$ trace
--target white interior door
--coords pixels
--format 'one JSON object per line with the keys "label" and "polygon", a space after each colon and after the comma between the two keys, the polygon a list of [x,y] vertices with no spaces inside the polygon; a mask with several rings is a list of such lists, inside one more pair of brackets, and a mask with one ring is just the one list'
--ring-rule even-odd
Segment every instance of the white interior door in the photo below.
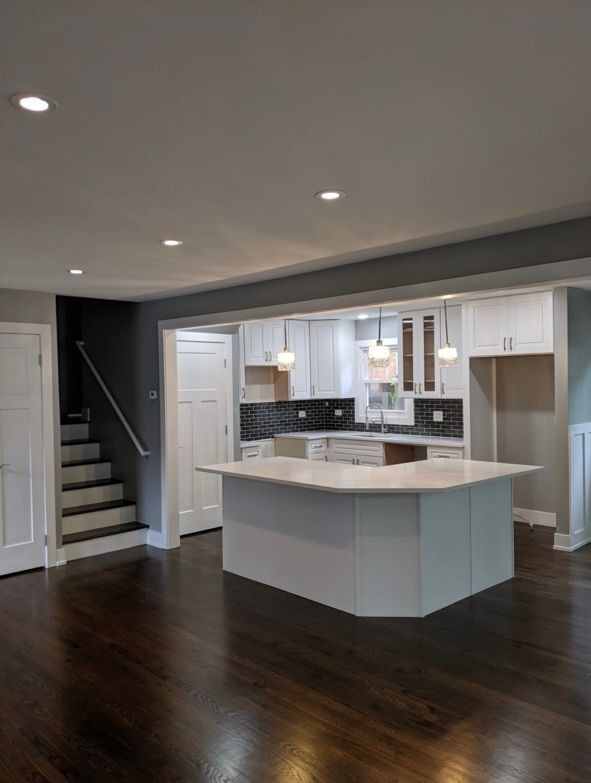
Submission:
{"label": "white interior door", "polygon": [[45,504],[41,367],[39,359],[41,352],[39,335],[0,333],[0,550],[0,575],[45,566]]}
{"label": "white interior door", "polygon": [[226,366],[226,346],[225,337],[206,334],[179,332],[177,341],[179,456],[180,534],[184,535],[222,526],[222,498],[220,477],[202,473],[195,470],[197,466],[224,462],[228,460],[227,407],[227,383],[231,383],[231,376]]}

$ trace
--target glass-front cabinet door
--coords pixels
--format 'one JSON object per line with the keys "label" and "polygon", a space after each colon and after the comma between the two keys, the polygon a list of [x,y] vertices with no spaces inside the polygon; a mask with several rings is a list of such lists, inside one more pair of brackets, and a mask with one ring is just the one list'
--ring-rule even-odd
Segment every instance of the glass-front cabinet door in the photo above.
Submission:
{"label": "glass-front cabinet door", "polygon": [[440,376],[437,351],[440,343],[440,319],[438,310],[426,310],[399,314],[399,371],[401,376],[400,397],[440,397]]}

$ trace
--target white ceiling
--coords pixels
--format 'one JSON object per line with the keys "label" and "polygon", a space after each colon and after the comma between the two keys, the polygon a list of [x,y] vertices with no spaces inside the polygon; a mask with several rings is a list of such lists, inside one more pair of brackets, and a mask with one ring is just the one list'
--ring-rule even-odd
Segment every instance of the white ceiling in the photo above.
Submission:
{"label": "white ceiling", "polygon": [[[5,0],[0,8],[0,286],[93,296],[134,299],[225,284],[236,278],[256,279],[469,237],[591,214],[591,78],[591,16],[588,0],[420,0],[233,0],[84,0]],[[59,112],[41,117],[16,111],[7,100],[12,93],[28,89],[48,94],[59,102]],[[312,194],[323,187],[337,187],[349,194],[341,203],[320,203]],[[167,235],[184,239],[182,248],[166,250],[158,242]],[[68,276],[70,266],[87,270],[82,278]]]}

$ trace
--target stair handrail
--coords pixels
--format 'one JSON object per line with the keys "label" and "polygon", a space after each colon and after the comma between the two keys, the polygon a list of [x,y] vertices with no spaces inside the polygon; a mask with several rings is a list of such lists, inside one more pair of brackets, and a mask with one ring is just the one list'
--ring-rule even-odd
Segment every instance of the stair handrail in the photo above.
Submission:
{"label": "stair handrail", "polygon": [[139,454],[143,457],[149,457],[150,451],[144,448],[142,444],[132,429],[99,373],[86,351],[84,347],[84,341],[76,341],[77,346],[88,366],[128,434],[136,448]]}

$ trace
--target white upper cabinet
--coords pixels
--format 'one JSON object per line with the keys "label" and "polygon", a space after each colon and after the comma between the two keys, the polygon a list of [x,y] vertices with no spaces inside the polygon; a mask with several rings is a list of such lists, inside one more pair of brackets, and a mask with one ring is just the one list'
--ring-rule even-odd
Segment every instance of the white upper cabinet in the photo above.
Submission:
{"label": "white upper cabinet", "polygon": [[310,360],[311,394],[312,398],[326,399],[350,396],[352,392],[354,365],[354,322],[346,320],[310,321]]}
{"label": "white upper cabinet", "polygon": [[252,321],[244,324],[244,365],[249,366],[272,366],[277,364],[277,355],[284,346],[284,320],[271,320],[269,321]]}
{"label": "white upper cabinet", "polygon": [[478,300],[468,303],[468,321],[469,356],[493,356],[553,353],[553,297],[552,292],[535,293]]}
{"label": "white upper cabinet", "polygon": [[310,370],[310,330],[308,321],[288,320],[288,344],[290,349],[295,355],[295,369],[289,372],[288,398],[292,400],[303,399],[310,399],[311,395]]}
{"label": "white upper cabinet", "polygon": [[[462,330],[462,307],[459,305],[447,306],[448,320],[448,334],[450,344],[458,349],[458,365],[450,367],[440,367],[441,391],[441,397],[450,398],[463,398],[464,394],[464,380],[463,382],[465,354],[463,347]],[[440,309],[440,344],[442,348],[445,341],[445,319],[444,308]]]}
{"label": "white upper cabinet", "polygon": [[398,318],[399,352],[399,393],[400,397],[425,398],[440,397],[440,386],[441,382],[437,351],[440,346],[440,318],[439,309],[434,309],[401,313]]}

